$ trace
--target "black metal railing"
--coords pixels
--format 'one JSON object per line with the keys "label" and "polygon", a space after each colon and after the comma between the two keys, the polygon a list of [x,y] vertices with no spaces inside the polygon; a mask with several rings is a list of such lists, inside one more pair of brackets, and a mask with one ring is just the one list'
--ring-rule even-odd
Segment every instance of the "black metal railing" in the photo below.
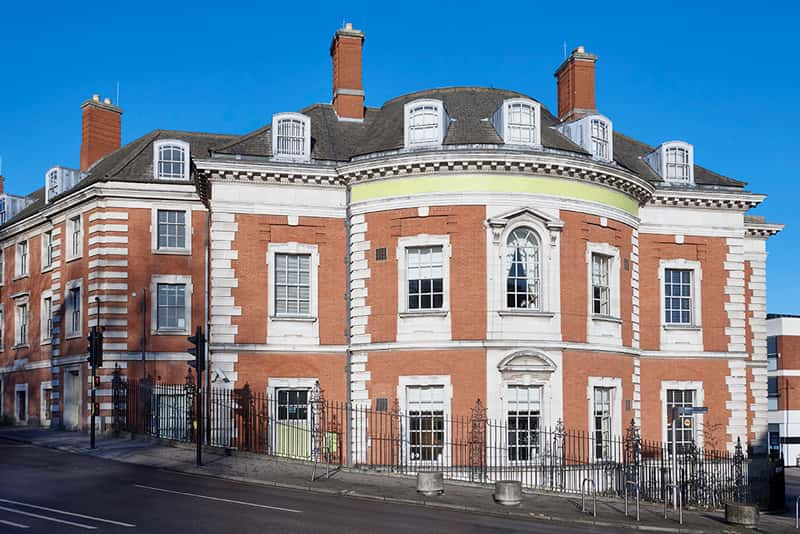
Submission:
{"label": "black metal railing", "polygon": [[[279,392],[274,397],[252,392],[248,385],[240,389],[211,388],[208,406],[203,408],[210,428],[206,441],[214,446],[285,458],[338,465],[346,464],[375,471],[413,474],[422,470],[442,471],[446,478],[487,484],[499,480],[519,480],[527,488],[580,495],[584,480],[593,480],[599,494],[621,497],[637,488],[643,501],[662,502],[669,498],[670,486],[679,485],[685,505],[719,509],[725,502],[744,502],[750,499],[746,459],[739,443],[735,452],[700,449],[691,445],[674,458],[667,443],[643,440],[632,421],[623,437],[565,429],[560,421],[553,428],[542,427],[537,413],[516,413],[504,420],[489,419],[480,399],[466,416],[453,416],[432,408],[402,412],[397,404],[379,411],[366,402],[327,401],[318,387],[295,396]],[[184,384],[157,384],[150,380],[132,381],[114,380],[114,431],[124,431],[178,441],[193,441],[195,385],[190,375]]]}

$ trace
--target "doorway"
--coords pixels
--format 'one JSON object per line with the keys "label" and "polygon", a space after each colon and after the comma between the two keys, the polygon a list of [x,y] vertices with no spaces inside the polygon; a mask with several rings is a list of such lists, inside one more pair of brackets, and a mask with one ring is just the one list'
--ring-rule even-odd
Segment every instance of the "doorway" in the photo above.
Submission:
{"label": "doorway", "polygon": [[77,368],[73,369],[65,369],[64,374],[64,401],[63,424],[65,429],[70,430],[79,430],[80,424],[80,417],[81,395],[82,389],[81,385],[80,369]]}

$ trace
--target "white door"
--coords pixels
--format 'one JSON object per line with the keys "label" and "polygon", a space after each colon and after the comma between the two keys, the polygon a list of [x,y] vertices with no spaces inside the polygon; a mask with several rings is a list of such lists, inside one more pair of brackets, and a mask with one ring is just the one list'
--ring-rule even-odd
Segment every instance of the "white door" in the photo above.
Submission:
{"label": "white door", "polygon": [[309,394],[311,390],[304,388],[283,388],[277,390],[277,407],[275,435],[275,449],[277,455],[292,458],[309,459],[311,454],[311,431],[310,420],[311,410]]}
{"label": "white door", "polygon": [[64,427],[68,430],[78,430],[80,421],[80,406],[81,390],[80,369],[64,370],[64,406],[63,421]]}

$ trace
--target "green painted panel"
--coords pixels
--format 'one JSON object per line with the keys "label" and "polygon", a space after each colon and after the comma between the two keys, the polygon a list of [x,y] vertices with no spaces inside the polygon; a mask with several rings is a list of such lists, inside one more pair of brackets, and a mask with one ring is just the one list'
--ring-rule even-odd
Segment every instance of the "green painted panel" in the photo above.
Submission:
{"label": "green painted panel", "polygon": [[598,185],[551,177],[465,174],[461,175],[427,176],[387,179],[353,186],[351,196],[353,202],[430,193],[465,192],[520,193],[544,194],[600,203],[619,208],[637,217],[639,206],[638,201],[623,193]]}

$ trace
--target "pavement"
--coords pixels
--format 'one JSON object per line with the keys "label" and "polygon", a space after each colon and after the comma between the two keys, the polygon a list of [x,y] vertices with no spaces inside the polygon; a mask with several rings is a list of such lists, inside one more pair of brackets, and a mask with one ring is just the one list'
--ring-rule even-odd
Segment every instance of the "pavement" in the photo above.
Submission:
{"label": "pavement", "polygon": [[[492,502],[492,487],[447,481],[445,495],[428,498],[416,493],[414,477],[369,473],[348,469],[339,470],[326,479],[323,466],[316,469],[317,478],[312,481],[314,465],[243,453],[204,452],[204,466],[195,466],[195,450],[189,446],[168,446],[156,440],[98,437],[96,450],[89,450],[87,434],[18,427],[0,428],[0,533],[5,520],[31,519],[23,514],[14,519],[5,516],[3,498],[46,507],[40,489],[49,485],[50,470],[66,469],[66,475],[59,477],[59,484],[80,484],[84,490],[91,487],[83,475],[75,478],[75,463],[86,462],[92,477],[127,470],[124,474],[99,481],[108,493],[132,494],[119,511],[119,517],[129,517],[132,508],[150,510],[153,492],[162,507],[175,500],[202,501],[204,513],[212,514],[208,524],[220,525],[229,507],[244,507],[262,512],[272,507],[308,511],[302,516],[283,517],[287,512],[272,511],[265,520],[257,514],[253,528],[265,524],[286,532],[345,532],[408,531],[465,532],[487,528],[499,532],[533,531],[546,532],[617,532],[630,529],[657,532],[754,532],[725,524],[721,512],[685,511],[682,527],[672,510],[665,521],[662,506],[642,504],[640,522],[625,516],[623,502],[598,498],[596,517],[581,511],[580,496],[566,496],[526,491],[521,506],[505,507]],[[763,515],[757,532],[786,532],[794,530],[794,514],[781,516]],[[29,469],[26,457],[38,454],[59,455],[43,469]],[[249,514],[240,514],[243,532],[249,531]],[[165,517],[174,518],[181,506],[166,508]],[[146,532],[158,532],[171,523],[167,521]],[[19,480],[29,492],[19,495]],[[110,532],[121,527],[102,524]],[[113,502],[102,510],[115,510]],[[146,519],[138,518],[138,525],[146,525]],[[193,520],[190,512],[183,521]],[[224,502],[224,510],[215,510]]]}

